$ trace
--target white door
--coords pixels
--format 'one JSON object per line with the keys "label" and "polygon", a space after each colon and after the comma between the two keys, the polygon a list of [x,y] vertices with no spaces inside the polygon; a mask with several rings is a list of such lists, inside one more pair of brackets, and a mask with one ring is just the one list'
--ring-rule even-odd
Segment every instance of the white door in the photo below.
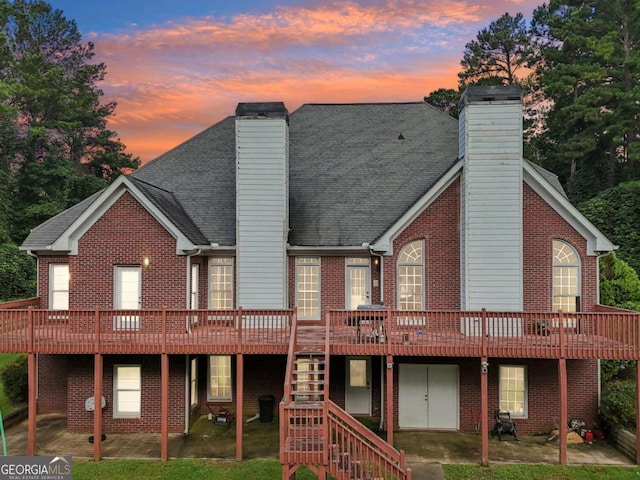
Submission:
{"label": "white door", "polygon": [[347,259],[346,294],[346,310],[356,310],[358,305],[371,304],[370,287],[370,268],[368,263],[369,259]]}
{"label": "white door", "polygon": [[[137,266],[117,266],[115,269],[115,284],[114,309],[119,310],[139,310],[141,307],[141,268]],[[114,317],[114,329],[120,329],[135,330],[139,329],[139,315],[118,315]]]}
{"label": "white door", "polygon": [[430,429],[458,429],[459,402],[458,397],[458,365],[451,365],[399,364],[399,428]]}
{"label": "white door", "polygon": [[345,411],[353,415],[371,415],[371,357],[346,357]]}

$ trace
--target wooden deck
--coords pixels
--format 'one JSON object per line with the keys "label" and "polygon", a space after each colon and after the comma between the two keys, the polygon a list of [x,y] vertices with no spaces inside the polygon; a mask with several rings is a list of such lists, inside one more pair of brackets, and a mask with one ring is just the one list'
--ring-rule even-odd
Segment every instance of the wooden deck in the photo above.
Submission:
{"label": "wooden deck", "polygon": [[[338,355],[390,355],[468,357],[488,356],[495,357],[593,359],[640,359],[640,314],[619,312],[586,313],[570,316],[560,314],[519,312],[399,312],[386,310],[378,312],[329,311],[324,321],[329,323],[330,353]],[[27,309],[23,310],[0,310],[0,352],[27,352],[53,354],[157,354],[161,353],[178,354],[287,354],[294,310],[174,311],[54,311]],[[307,326],[298,321],[298,345],[323,347],[325,326]]]}

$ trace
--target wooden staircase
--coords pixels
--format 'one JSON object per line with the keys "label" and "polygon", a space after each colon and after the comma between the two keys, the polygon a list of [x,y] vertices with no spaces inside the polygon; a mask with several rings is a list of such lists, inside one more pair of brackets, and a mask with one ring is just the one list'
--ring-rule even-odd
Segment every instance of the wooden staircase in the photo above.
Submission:
{"label": "wooden staircase", "polygon": [[404,454],[396,450],[352,417],[329,399],[329,324],[328,318],[325,328],[319,329],[313,342],[305,341],[298,343],[297,316],[293,316],[283,399],[279,406],[280,420],[280,456],[283,480],[295,479],[296,470],[303,465],[308,466],[321,480],[325,480],[328,475],[337,480],[411,480],[411,470],[404,467]]}

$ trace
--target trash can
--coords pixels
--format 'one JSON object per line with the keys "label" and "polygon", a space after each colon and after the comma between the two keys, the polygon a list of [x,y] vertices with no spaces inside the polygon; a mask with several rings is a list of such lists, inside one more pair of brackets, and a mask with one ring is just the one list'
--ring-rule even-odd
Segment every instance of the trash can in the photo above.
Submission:
{"label": "trash can", "polygon": [[273,410],[275,402],[275,397],[270,394],[268,395],[264,395],[259,397],[259,418],[261,423],[265,423],[272,422],[273,418]]}

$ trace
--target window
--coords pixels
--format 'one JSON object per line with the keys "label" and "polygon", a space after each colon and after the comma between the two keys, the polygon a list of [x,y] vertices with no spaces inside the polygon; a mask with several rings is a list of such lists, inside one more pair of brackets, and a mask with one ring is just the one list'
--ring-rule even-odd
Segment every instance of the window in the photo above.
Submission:
{"label": "window", "polygon": [[190,309],[198,310],[199,306],[199,296],[198,292],[199,272],[199,265],[195,264],[191,266],[190,291]]}
{"label": "window", "polygon": [[215,309],[233,309],[234,304],[233,297],[233,287],[234,279],[233,275],[234,265],[232,257],[215,257],[210,259],[209,263],[210,273],[210,296],[209,300],[210,308]]}
{"label": "window", "polygon": [[231,356],[225,356],[213,355],[209,357],[209,380],[208,401],[231,401],[232,397],[231,384],[232,386],[231,371]]}
{"label": "window", "polygon": [[198,393],[197,382],[198,378],[197,373],[197,368],[198,358],[192,358],[190,364],[190,406],[193,407],[198,404]]}
{"label": "window", "polygon": [[574,248],[564,241],[554,240],[553,243],[553,311],[574,312],[579,311],[580,285],[580,267],[579,258]]}
{"label": "window", "polygon": [[50,292],[49,305],[51,310],[69,310],[69,282],[70,278],[69,273],[69,268],[68,264],[51,264],[49,267],[49,278]]}
{"label": "window", "polygon": [[512,417],[518,417],[523,418],[527,416],[526,366],[500,366],[499,368],[499,404],[501,412],[509,412]]}
{"label": "window", "polygon": [[320,319],[320,257],[298,257],[296,260],[296,303],[298,310],[298,318],[305,319]]}
{"label": "window", "polygon": [[420,239],[410,243],[401,250],[398,260],[398,309],[402,311],[417,311],[423,309],[424,301],[423,284],[424,286],[423,247],[423,243]]}
{"label": "window", "polygon": [[141,414],[141,365],[115,365],[114,378],[114,418],[139,418]]}

